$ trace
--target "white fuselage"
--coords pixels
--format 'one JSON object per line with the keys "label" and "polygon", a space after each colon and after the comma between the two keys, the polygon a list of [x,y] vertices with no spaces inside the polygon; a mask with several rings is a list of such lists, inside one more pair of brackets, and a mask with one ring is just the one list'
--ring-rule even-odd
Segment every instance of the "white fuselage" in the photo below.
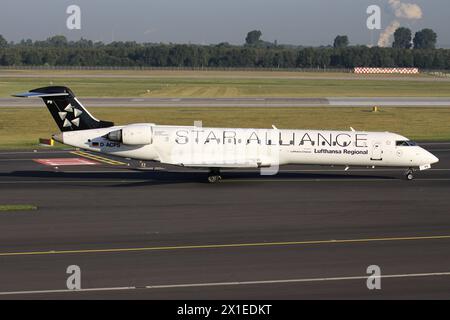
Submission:
{"label": "white fuselage", "polygon": [[[386,132],[367,132],[345,131],[259,129],[211,128],[189,126],[170,126],[150,124],[138,124],[126,126],[68,132],[58,135],[56,139],[68,145],[92,151],[141,160],[152,160],[164,163],[189,167],[220,168],[234,168],[244,167],[251,168],[293,164],[341,165],[346,166],[419,167],[426,170],[432,164],[439,161],[436,157],[422,148],[413,144],[401,144],[410,140],[397,134]],[[112,131],[127,130],[129,137],[140,134],[151,135],[145,137],[146,144],[126,144],[121,141],[112,141],[106,136]]]}

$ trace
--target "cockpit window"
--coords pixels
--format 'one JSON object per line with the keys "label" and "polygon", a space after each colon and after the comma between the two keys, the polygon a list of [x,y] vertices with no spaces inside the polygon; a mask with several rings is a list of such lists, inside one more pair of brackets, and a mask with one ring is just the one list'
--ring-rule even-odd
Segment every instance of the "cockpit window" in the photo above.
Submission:
{"label": "cockpit window", "polygon": [[396,141],[396,146],[417,146],[417,144],[413,141],[406,140],[402,141]]}

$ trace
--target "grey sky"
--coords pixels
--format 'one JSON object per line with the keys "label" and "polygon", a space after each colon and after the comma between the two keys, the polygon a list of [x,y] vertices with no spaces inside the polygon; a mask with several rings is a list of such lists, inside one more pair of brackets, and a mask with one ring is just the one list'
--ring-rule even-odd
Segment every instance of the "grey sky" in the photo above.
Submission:
{"label": "grey sky", "polygon": [[[229,42],[235,44],[243,43],[247,32],[254,29],[261,29],[264,40],[282,43],[310,45],[330,45],[337,34],[347,34],[352,44],[371,44],[371,33],[366,27],[366,7],[371,4],[379,4],[382,8],[382,26],[386,26],[395,18],[385,0],[151,0],[2,0],[0,7],[0,33],[8,40],[17,41],[24,38],[43,39],[55,34],[63,34],[75,40],[81,37],[108,42],[112,40],[135,40],[140,42],[209,43]],[[438,34],[438,43],[450,46],[450,23],[448,18],[450,13],[450,0],[410,0],[405,2],[417,3],[423,8],[424,16],[422,20],[409,23],[403,20],[402,25],[409,27],[414,31],[427,27],[433,28]],[[82,13],[82,30],[67,30],[66,25],[66,7],[72,4],[80,5]],[[380,32],[376,31],[372,34],[375,44]]]}

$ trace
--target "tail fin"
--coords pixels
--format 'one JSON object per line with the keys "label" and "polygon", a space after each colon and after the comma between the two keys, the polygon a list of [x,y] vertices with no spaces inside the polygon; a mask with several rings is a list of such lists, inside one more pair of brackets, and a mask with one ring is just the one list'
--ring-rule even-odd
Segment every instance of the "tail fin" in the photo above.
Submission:
{"label": "tail fin", "polygon": [[48,109],[53,117],[59,128],[62,132],[110,127],[115,126],[113,122],[98,120],[89,113],[78,100],[69,88],[62,86],[51,86],[32,90],[26,93],[13,95],[16,97],[38,97],[42,98]]}

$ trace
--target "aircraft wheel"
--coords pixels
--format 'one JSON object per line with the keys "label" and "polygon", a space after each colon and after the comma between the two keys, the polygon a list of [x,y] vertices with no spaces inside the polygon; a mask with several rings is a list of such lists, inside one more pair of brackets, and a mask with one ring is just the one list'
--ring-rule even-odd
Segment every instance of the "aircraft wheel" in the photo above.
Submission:
{"label": "aircraft wheel", "polygon": [[405,175],[406,180],[410,181],[414,180],[414,174],[412,170],[408,170]]}
{"label": "aircraft wheel", "polygon": [[220,168],[210,168],[208,176],[208,182],[211,183],[215,183],[219,182],[222,178],[220,174]]}

